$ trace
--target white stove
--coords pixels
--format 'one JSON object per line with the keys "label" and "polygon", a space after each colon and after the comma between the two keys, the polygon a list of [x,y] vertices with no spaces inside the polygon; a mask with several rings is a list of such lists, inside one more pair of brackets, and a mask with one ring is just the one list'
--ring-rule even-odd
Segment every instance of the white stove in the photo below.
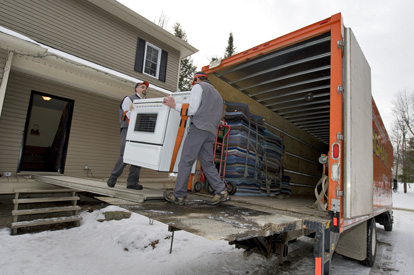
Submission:
{"label": "white stove", "polygon": [[[171,160],[181,118],[180,113],[162,104],[163,98],[146,99],[134,100],[134,109],[131,114],[126,141],[126,145],[124,153],[124,163],[131,164],[155,170],[168,172],[170,168]],[[190,92],[178,92],[171,95],[177,103],[189,103]],[[173,172],[178,172],[178,165],[182,149],[182,145],[178,153]],[[186,137],[188,128],[190,124],[190,118],[188,118],[185,132],[182,143]],[[194,173],[195,163],[192,169]]]}

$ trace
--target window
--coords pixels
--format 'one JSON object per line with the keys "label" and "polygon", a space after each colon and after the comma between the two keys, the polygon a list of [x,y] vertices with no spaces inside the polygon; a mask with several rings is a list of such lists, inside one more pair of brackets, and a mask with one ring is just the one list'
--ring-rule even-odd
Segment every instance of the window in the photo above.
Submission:
{"label": "window", "polygon": [[144,63],[144,73],[152,76],[158,78],[159,71],[159,67],[161,54],[161,50],[153,45],[149,43],[146,43],[146,47]]}
{"label": "window", "polygon": [[138,37],[136,56],[134,70],[144,74],[149,75],[160,80],[160,81],[166,82],[166,73],[168,54],[167,52],[152,44]]}

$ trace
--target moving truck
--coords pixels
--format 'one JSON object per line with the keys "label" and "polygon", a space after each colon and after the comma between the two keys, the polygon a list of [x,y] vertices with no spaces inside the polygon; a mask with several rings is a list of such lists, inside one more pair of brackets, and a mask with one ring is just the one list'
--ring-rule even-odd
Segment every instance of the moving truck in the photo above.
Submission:
{"label": "moving truck", "polygon": [[[202,206],[194,194],[189,195],[190,199],[185,207],[171,205],[168,212],[163,204],[157,209],[156,203],[146,202],[139,211],[143,214],[169,224],[173,228],[178,228],[212,239],[224,239],[249,253],[258,252],[268,257],[273,253],[278,254],[281,262],[287,259],[289,241],[305,236],[314,239],[314,262],[315,274],[329,274],[331,267],[330,262],[334,252],[356,259],[369,266],[374,264],[377,244],[376,235],[376,225],[380,224],[388,231],[392,231],[392,180],[393,152],[390,140],[372,96],[370,67],[351,29],[344,26],[342,17],[339,13],[321,21],[211,64],[202,68],[226,102],[236,102],[248,104],[250,112],[263,117],[266,129],[282,137],[285,150],[283,156],[283,174],[290,177],[291,195],[283,197],[259,196],[233,196],[232,200],[217,207]],[[317,207],[312,206],[318,196]]]}

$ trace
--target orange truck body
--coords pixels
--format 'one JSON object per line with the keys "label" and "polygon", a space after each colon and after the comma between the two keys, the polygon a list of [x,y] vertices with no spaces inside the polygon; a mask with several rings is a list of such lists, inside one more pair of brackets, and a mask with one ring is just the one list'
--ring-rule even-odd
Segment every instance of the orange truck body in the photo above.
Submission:
{"label": "orange truck body", "polygon": [[[374,218],[378,220],[385,213],[389,213],[392,219],[392,185],[393,149],[388,135],[371,93],[371,81],[370,68],[351,30],[345,27],[340,12],[328,18],[305,27],[222,60],[214,62],[202,68],[206,74],[219,76],[237,74],[247,78],[244,64],[257,60],[276,52],[285,50],[328,33],[330,37],[329,124],[329,160],[328,164],[329,184],[327,197],[328,209],[331,221],[330,226],[330,231],[340,234],[353,227]],[[262,93],[239,89],[262,104],[267,100],[260,97]],[[315,274],[324,273],[321,258],[315,256]],[[235,84],[237,80],[228,79],[226,83]]]}

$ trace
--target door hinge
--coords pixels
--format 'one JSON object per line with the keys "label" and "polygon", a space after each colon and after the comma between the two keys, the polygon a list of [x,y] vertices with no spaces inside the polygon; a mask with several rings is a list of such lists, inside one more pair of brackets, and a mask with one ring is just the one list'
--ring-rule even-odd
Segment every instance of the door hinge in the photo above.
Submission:
{"label": "door hinge", "polygon": [[340,49],[342,48],[344,44],[342,39],[341,39],[337,41],[337,48]]}
{"label": "door hinge", "polygon": [[341,50],[341,51],[342,56],[344,52],[344,44],[343,39],[339,40],[337,42],[337,48]]}
{"label": "door hinge", "polygon": [[338,199],[332,199],[331,202],[331,210],[335,212],[340,212],[340,200]]}
{"label": "door hinge", "polygon": [[337,142],[339,142],[339,141],[344,139],[344,136],[339,132],[337,132]]}
{"label": "door hinge", "polygon": [[342,86],[340,85],[338,85],[337,88],[337,94],[341,94],[342,93],[343,95],[344,91],[344,90]]}

